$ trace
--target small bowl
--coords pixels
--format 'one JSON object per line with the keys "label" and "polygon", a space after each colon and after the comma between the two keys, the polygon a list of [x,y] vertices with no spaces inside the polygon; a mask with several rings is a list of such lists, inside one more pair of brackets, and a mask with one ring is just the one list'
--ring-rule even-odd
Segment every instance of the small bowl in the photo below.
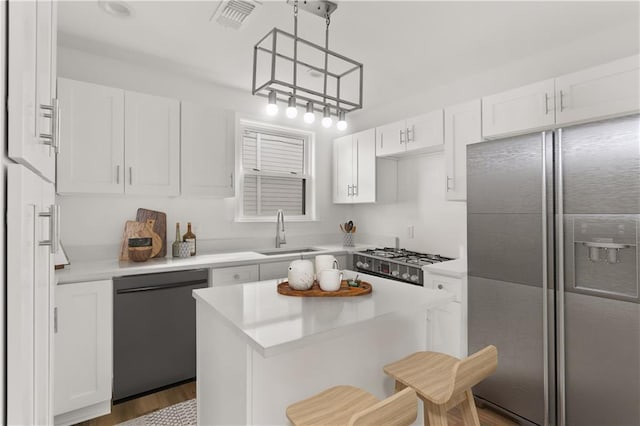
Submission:
{"label": "small bowl", "polygon": [[128,241],[128,247],[151,247],[152,245],[152,238],[146,237],[142,238],[138,237],[139,238],[129,238]]}
{"label": "small bowl", "polygon": [[129,247],[128,250],[129,259],[135,262],[142,262],[146,261],[151,257],[152,251],[152,246],[147,246],[145,247]]}

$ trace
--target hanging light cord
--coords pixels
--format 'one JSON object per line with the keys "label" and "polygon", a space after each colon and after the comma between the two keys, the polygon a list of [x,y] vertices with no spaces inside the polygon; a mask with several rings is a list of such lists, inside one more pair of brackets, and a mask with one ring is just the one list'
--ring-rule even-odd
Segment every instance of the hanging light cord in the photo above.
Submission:
{"label": "hanging light cord", "polygon": [[293,72],[293,96],[295,97],[296,93],[297,81],[297,49],[298,27],[298,0],[295,0],[294,3],[294,49]]}
{"label": "hanging light cord", "polygon": [[326,106],[327,81],[328,61],[329,34],[330,18],[328,9],[327,7],[326,16],[326,23],[325,46],[325,50],[324,73],[324,83],[323,96],[324,94],[323,100]]}

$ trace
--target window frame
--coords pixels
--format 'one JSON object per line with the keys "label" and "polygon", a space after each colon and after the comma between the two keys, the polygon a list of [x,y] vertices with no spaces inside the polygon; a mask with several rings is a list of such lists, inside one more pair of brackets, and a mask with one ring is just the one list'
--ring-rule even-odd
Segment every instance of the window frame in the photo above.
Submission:
{"label": "window frame", "polygon": [[303,174],[297,177],[304,179],[305,185],[304,191],[305,197],[305,215],[287,215],[285,220],[289,222],[306,222],[317,221],[316,210],[315,142],[315,132],[301,129],[287,127],[246,118],[238,117],[236,121],[235,155],[236,159],[235,164],[236,177],[235,194],[235,222],[276,222],[276,216],[248,216],[244,214],[244,186],[245,176],[257,175],[256,176],[290,177],[291,175],[268,172],[262,172],[251,170],[245,170],[243,162],[243,143],[245,130],[268,133],[278,136],[302,138],[304,146]]}

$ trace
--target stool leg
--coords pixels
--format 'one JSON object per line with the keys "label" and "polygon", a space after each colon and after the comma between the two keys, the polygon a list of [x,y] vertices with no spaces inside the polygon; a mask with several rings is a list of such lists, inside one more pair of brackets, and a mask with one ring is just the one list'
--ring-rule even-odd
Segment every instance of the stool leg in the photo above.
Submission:
{"label": "stool leg", "polygon": [[435,404],[429,401],[422,399],[424,407],[424,426],[448,426],[447,411],[445,405],[441,405]]}
{"label": "stool leg", "polygon": [[480,424],[475,403],[471,389],[465,390],[465,399],[460,405],[462,412],[462,417],[465,425],[480,426]]}

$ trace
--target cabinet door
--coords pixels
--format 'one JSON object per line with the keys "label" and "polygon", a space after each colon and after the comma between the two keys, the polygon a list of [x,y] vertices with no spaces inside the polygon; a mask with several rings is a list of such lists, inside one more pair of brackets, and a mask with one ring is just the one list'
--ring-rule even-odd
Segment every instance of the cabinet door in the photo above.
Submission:
{"label": "cabinet door", "polygon": [[126,91],[125,96],[125,161],[126,173],[125,194],[175,196],[179,195],[179,169],[180,161],[179,144],[180,106],[178,100]]}
{"label": "cabinet door", "polygon": [[449,107],[444,110],[445,129],[444,133],[446,176],[446,200],[466,200],[466,145],[482,141],[481,124],[481,104],[480,99]]}
{"label": "cabinet door", "polygon": [[181,102],[181,195],[233,197],[234,183],[234,145],[232,127],[228,125],[229,117],[227,112],[219,108],[205,106],[187,102]]}
{"label": "cabinet door", "polygon": [[353,167],[354,158],[352,136],[348,135],[334,140],[333,144],[334,168],[333,203],[348,203],[352,201],[354,168]]}
{"label": "cabinet door", "polygon": [[596,118],[604,118],[636,112],[640,111],[640,57],[636,55],[606,64],[556,78],[556,120],[558,124],[565,124],[581,122]]}
{"label": "cabinet door", "polygon": [[54,381],[55,385],[54,400],[54,410],[56,415],[87,407],[111,399],[112,389],[112,280],[57,285],[55,291],[57,325],[54,334]]}
{"label": "cabinet door", "polygon": [[403,120],[375,128],[375,154],[378,156],[387,156],[402,153],[406,150],[406,130],[405,121]]}
{"label": "cabinet door", "polygon": [[57,222],[56,217],[46,217],[41,214],[51,214],[55,196],[53,185],[21,165],[11,164],[7,166],[7,220],[10,225],[7,229],[7,241],[11,241],[7,254],[7,319],[6,370],[7,424],[51,424],[53,419],[51,403],[50,338],[52,327],[52,297],[53,263],[50,245],[41,245],[57,240],[56,229],[50,227]]}
{"label": "cabinet door", "polygon": [[61,193],[122,194],[124,190],[124,90],[60,78],[58,84],[60,109],[64,112],[61,117],[61,141],[64,146],[58,156],[58,170],[57,191]]}
{"label": "cabinet door", "polygon": [[55,19],[55,5],[51,0],[26,1],[12,1],[9,8],[9,61],[8,128],[9,134],[8,155],[16,161],[27,166],[51,182],[55,182],[55,152],[56,114],[54,110],[55,85],[51,78],[55,73],[55,34],[57,26]]}
{"label": "cabinet door", "polygon": [[353,135],[353,149],[354,147],[353,170],[356,170],[355,177],[353,194],[354,192],[353,202],[358,203],[372,203],[376,201],[376,174],[375,129],[370,129]]}
{"label": "cabinet door", "polygon": [[238,284],[257,281],[259,280],[259,265],[247,265],[243,266],[222,268],[216,268],[212,269],[211,278],[211,286],[217,286],[233,284]]}
{"label": "cabinet door", "polygon": [[428,340],[430,343],[429,350],[448,354],[459,358],[463,357],[461,350],[461,329],[460,325],[461,311],[461,303],[452,302],[440,308],[430,310],[428,315],[429,321],[428,327],[429,333]]}
{"label": "cabinet door", "polygon": [[486,97],[482,99],[482,129],[484,138],[493,138],[506,135],[521,134],[549,127],[555,123],[554,80],[550,79],[522,87]]}
{"label": "cabinet door", "polygon": [[263,263],[259,265],[260,273],[260,280],[278,279],[287,278],[288,276],[288,268],[291,261],[283,261],[281,262]]}
{"label": "cabinet door", "polygon": [[407,152],[416,150],[435,150],[442,149],[444,141],[443,110],[439,110],[420,115],[406,120],[406,148]]}

